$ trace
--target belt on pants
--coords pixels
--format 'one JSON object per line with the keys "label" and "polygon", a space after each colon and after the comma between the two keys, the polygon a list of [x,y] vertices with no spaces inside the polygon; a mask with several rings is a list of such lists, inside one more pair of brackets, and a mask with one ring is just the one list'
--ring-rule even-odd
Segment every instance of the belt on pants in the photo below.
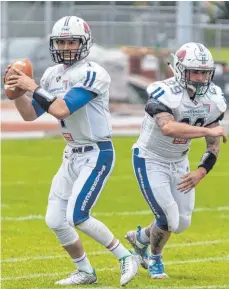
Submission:
{"label": "belt on pants", "polygon": [[92,146],[85,146],[83,147],[73,148],[72,151],[74,153],[82,153],[90,151],[94,149],[94,147]]}
{"label": "belt on pants", "polygon": [[[98,146],[100,150],[113,150],[113,149],[111,141],[102,141],[104,142],[100,142],[96,143]],[[73,148],[72,151],[74,153],[82,153],[90,151],[91,151],[95,148],[92,146],[83,146],[85,147],[81,147]]]}

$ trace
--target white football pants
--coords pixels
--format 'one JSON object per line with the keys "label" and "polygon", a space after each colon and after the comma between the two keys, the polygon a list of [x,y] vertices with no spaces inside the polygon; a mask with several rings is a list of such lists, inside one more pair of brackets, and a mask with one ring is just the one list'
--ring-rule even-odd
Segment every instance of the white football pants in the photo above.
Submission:
{"label": "white football pants", "polygon": [[182,176],[189,172],[189,163],[187,155],[185,159],[179,162],[169,163],[162,162],[152,159],[139,156],[140,148],[135,148],[133,151],[133,167],[139,186],[144,197],[155,216],[156,220],[157,226],[163,230],[179,233],[183,231],[190,226],[192,213],[194,208],[195,196],[195,190],[193,189],[186,194],[177,190],[177,186],[180,181]]}
{"label": "white football pants", "polygon": [[92,208],[96,203],[107,180],[113,169],[115,159],[115,155],[112,143],[109,141],[93,144],[93,150],[87,151],[82,153],[72,152],[72,148],[68,144],[66,147],[63,154],[63,161],[57,173],[54,177],[52,182],[46,215],[46,222],[49,227],[54,230],[58,238],[62,245],[70,244],[76,241],[76,234],[72,231],[73,227],[85,222],[90,216],[90,212]]}

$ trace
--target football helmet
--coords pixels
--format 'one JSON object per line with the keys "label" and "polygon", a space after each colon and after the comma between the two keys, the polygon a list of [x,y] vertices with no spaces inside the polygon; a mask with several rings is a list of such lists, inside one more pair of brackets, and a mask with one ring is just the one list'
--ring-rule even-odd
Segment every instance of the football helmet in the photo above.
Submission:
{"label": "football helmet", "polygon": [[[60,19],[55,23],[53,27],[52,32],[50,39],[50,45],[49,49],[51,54],[52,60],[56,63],[62,63],[68,65],[70,65],[83,59],[88,55],[90,51],[90,47],[92,46],[92,41],[91,32],[88,24],[82,19],[78,17],[74,16],[67,16]],[[58,49],[58,41],[62,40],[80,40],[80,45],[78,49],[64,50]]]}
{"label": "football helmet", "polygon": [[[215,69],[214,65],[214,61],[212,56],[210,52],[203,44],[191,42],[192,43],[187,43],[183,45],[176,51],[175,55],[173,55],[174,59],[173,68],[176,79],[182,87],[190,91],[195,95],[203,95],[206,93],[213,78]],[[192,71],[199,72],[203,74],[203,81],[199,82],[190,80],[190,72]]]}

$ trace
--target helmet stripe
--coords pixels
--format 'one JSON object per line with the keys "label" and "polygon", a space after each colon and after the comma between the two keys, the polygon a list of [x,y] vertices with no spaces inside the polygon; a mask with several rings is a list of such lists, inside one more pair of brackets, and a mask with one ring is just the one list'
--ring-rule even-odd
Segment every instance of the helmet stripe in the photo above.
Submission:
{"label": "helmet stripe", "polygon": [[200,43],[196,43],[201,52],[205,51],[204,50],[202,47],[202,45]]}
{"label": "helmet stripe", "polygon": [[69,21],[71,17],[72,16],[68,16],[65,21],[64,26],[68,26]]}

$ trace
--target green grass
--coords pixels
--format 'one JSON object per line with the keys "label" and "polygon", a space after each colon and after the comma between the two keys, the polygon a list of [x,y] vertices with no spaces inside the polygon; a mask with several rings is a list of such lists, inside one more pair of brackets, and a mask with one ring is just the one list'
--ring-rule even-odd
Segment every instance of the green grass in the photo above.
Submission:
{"label": "green grass", "polygon": [[228,63],[229,65],[229,56],[228,58],[229,52],[229,48],[218,48],[220,49],[214,48],[209,48],[209,50],[210,50],[215,61],[224,61]]}
{"label": "green grass", "polygon": [[[178,235],[173,235],[164,252],[164,261],[166,265],[166,272],[170,275],[170,279],[153,281],[149,279],[145,270],[141,269],[137,277],[126,288],[148,288],[152,289],[161,288],[201,288],[229,288],[228,281],[228,242],[229,238],[228,229],[229,210],[228,203],[229,198],[228,191],[229,162],[228,145],[222,145],[220,157],[214,169],[198,186],[196,192],[196,207],[204,210],[194,212],[192,225],[185,233]],[[44,219],[39,219],[20,221],[2,219],[2,289],[28,289],[61,288],[53,284],[75,269],[71,261],[58,243],[53,233],[46,225]],[[61,163],[61,158],[64,142],[58,139],[32,140],[2,141],[2,217],[19,217],[31,215],[45,215],[47,200],[51,179]],[[118,213],[125,211],[150,211],[140,192],[132,170],[131,159],[131,147],[136,138],[124,137],[114,139],[117,160],[115,168],[96,206],[93,211],[101,221],[108,225],[115,235],[128,247],[124,236],[127,231],[135,228],[137,224],[146,225],[151,221],[151,214],[122,215]],[[119,265],[117,261],[110,253],[106,254],[105,249],[94,241],[80,233],[87,253],[91,262],[96,269],[99,280],[98,284],[84,287],[85,288],[99,288],[110,287],[119,288]],[[199,160],[205,149],[205,143],[201,140],[195,140],[190,153],[191,165],[193,169],[197,166]],[[114,216],[105,216],[100,213],[114,212]],[[28,258],[29,260],[18,260],[14,258]],[[40,256],[50,256],[53,258],[45,259]],[[193,242],[193,246],[183,246]],[[79,288],[72,286],[68,286],[67,288]],[[172,243],[178,246],[171,247]]]}

